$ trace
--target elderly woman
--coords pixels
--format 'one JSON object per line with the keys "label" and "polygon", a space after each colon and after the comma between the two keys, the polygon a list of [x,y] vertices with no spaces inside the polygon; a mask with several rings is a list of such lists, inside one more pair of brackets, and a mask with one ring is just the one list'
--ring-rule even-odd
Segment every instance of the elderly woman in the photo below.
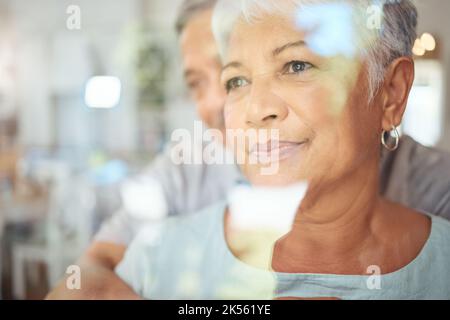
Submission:
{"label": "elderly woman", "polygon": [[289,231],[274,238],[270,250],[270,267],[266,270],[243,258],[249,253],[234,244],[241,233],[233,232],[228,205],[220,204],[192,217],[166,222],[154,230],[147,230],[134,241],[117,271],[138,293],[147,298],[328,298],[351,299],[450,299],[450,276],[446,269],[450,262],[450,222],[387,201],[379,195],[380,148],[396,149],[399,137],[396,128],[400,125],[414,77],[414,64],[410,53],[416,36],[417,13],[410,1],[373,1],[223,0],[216,9],[214,28],[223,56],[222,82],[228,93],[225,111],[226,127],[231,130],[277,130],[280,139],[257,144],[256,154],[275,155],[278,170],[273,175],[260,174],[267,163],[249,161],[252,151],[249,145],[234,148],[235,154],[247,156],[240,167],[252,185],[259,186],[286,186],[304,181],[308,183],[308,190],[297,210]]}

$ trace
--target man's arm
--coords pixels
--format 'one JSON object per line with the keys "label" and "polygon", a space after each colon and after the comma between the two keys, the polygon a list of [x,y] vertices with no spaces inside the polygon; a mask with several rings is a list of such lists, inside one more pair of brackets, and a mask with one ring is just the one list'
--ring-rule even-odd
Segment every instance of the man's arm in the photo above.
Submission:
{"label": "man's arm", "polygon": [[[78,265],[81,267],[81,290],[67,290],[66,285],[67,276],[61,282],[47,297],[47,299],[134,299],[139,298],[131,289],[115,272],[116,267],[122,259],[127,248],[144,225],[152,224],[168,215],[169,211],[174,215],[179,214],[176,208],[187,208],[190,201],[181,201],[180,205],[176,206],[178,197],[184,200],[187,198],[177,196],[195,188],[188,187],[182,182],[187,181],[195,184],[204,174],[204,167],[187,167],[183,165],[175,165],[171,159],[170,146],[156,158],[149,167],[137,176],[129,180],[134,182],[134,188],[122,190],[123,202],[123,207],[104,223],[94,238],[94,242],[79,261]],[[193,192],[198,198],[193,202],[200,206],[200,200],[204,200],[199,192]],[[125,279],[129,275],[127,270],[135,269],[127,264],[128,268],[122,268]],[[135,199],[139,200],[139,207],[135,205]],[[149,199],[148,203],[142,202],[142,199]],[[138,275],[139,271],[131,273]],[[137,282],[142,280],[132,278]]]}
{"label": "man's arm", "polygon": [[92,244],[78,262],[81,270],[81,289],[69,290],[66,285],[67,276],[47,295],[46,299],[55,300],[67,300],[71,299],[76,300],[90,300],[94,299],[103,300],[112,299],[129,300],[140,299],[140,297],[124,282],[115,274],[114,269],[122,259],[126,249],[126,246],[110,243],[97,241]]}
{"label": "man's arm", "polygon": [[[66,285],[67,276],[48,294],[47,299],[136,299],[140,298],[132,290],[115,272],[115,268],[121,261],[128,246],[145,223],[140,217],[142,213],[136,213],[133,206],[127,208],[127,204],[133,200],[123,199],[123,206],[110,219],[104,222],[94,238],[94,241],[78,262],[81,272],[81,290],[69,290]],[[158,217],[165,216],[166,212],[159,212],[162,208],[155,208],[153,204],[166,200],[162,189],[154,186],[166,183],[170,189],[170,184],[172,171],[176,169],[169,160],[166,153],[157,157],[153,163],[136,177],[132,177],[129,181],[136,181],[145,192],[147,198],[152,199],[145,211]],[[142,197],[142,192],[137,195]],[[149,184],[152,188],[149,192]],[[150,221],[153,216],[149,216]]]}

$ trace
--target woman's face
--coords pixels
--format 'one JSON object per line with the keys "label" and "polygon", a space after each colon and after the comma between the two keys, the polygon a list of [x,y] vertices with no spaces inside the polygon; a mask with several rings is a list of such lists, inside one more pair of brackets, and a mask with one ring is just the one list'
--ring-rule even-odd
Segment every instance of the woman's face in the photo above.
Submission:
{"label": "woman's face", "polygon": [[[276,130],[279,134],[279,145],[277,150],[272,149],[267,141],[259,141],[266,152],[275,152],[279,155],[276,173],[271,175],[260,174],[267,165],[249,161],[251,152],[256,150],[249,145],[235,147],[236,156],[244,155],[247,160],[241,167],[244,173],[253,184],[262,185],[284,185],[306,180],[311,186],[319,184],[336,182],[349,175],[364,164],[377,162],[381,129],[381,111],[368,103],[369,99],[364,65],[361,60],[337,55],[324,57],[313,52],[305,41],[307,34],[298,29],[292,21],[278,16],[268,16],[250,25],[240,19],[232,31],[221,79],[222,85],[228,90],[225,108],[225,120],[227,129],[262,130]],[[342,34],[342,42],[347,39]]]}

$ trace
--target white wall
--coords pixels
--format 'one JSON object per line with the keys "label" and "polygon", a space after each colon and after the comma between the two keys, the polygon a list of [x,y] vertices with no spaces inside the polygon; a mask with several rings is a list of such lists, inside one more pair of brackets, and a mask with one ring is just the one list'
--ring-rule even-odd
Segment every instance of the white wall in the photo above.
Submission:
{"label": "white wall", "polygon": [[[19,114],[20,140],[23,146],[49,147],[55,143],[56,126],[54,96],[62,97],[73,96],[73,100],[83,102],[78,98],[82,96],[85,81],[96,71],[89,61],[89,51],[91,44],[98,52],[105,72],[120,76],[123,82],[123,97],[120,107],[113,111],[104,111],[102,122],[105,128],[112,128],[109,132],[102,134],[102,144],[113,149],[126,150],[135,148],[134,130],[135,126],[135,95],[131,72],[129,66],[120,65],[120,60],[117,54],[124,37],[123,31],[125,26],[135,22],[139,13],[138,0],[111,1],[107,0],[42,0],[38,1],[20,0],[1,0],[9,6],[15,25],[18,43],[17,58],[19,90]],[[66,29],[67,7],[73,4],[79,5],[81,9],[81,30],[70,30]],[[87,121],[80,121],[84,127],[75,128],[80,131],[89,130]]]}
{"label": "white wall", "polygon": [[438,38],[439,44],[441,47],[441,55],[445,72],[444,87],[445,89],[444,96],[445,116],[444,123],[445,132],[439,144],[440,147],[450,151],[450,1],[446,0],[417,0],[416,2],[419,12],[419,34],[426,32],[430,32]]}

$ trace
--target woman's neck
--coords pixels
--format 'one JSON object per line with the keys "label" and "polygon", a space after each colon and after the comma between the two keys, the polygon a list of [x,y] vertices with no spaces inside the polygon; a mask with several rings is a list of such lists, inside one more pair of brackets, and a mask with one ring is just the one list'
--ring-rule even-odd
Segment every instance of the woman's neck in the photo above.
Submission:
{"label": "woman's neck", "polygon": [[276,265],[279,257],[283,261],[282,268],[289,268],[289,261],[298,268],[303,266],[305,269],[309,265],[317,267],[322,264],[336,270],[336,266],[330,266],[331,263],[341,264],[361,256],[369,246],[373,244],[375,227],[381,218],[380,199],[378,189],[378,173],[377,164],[374,163],[356,170],[347,177],[324,189],[315,191],[314,186],[304,199],[295,219],[292,229],[287,235],[278,240],[275,246],[273,266],[278,272]]}

